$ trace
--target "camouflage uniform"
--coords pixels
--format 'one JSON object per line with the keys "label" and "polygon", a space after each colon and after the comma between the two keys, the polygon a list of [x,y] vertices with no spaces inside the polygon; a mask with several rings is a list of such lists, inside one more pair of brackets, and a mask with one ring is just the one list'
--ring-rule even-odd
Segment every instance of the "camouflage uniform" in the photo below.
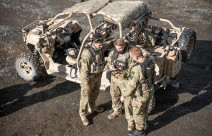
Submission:
{"label": "camouflage uniform", "polygon": [[[125,114],[126,120],[127,118],[128,123],[132,123],[134,122],[133,115],[132,99],[131,97],[126,97],[124,101]],[[130,57],[128,63],[127,78],[128,79],[130,75],[129,76],[132,67],[137,63]],[[150,53],[146,51],[147,50],[141,49],[144,56],[146,56],[146,55]],[[126,80],[125,83],[125,90],[126,90],[126,86],[128,82],[128,80]],[[125,91],[123,95],[122,95],[123,97],[126,93],[126,91]]]}
{"label": "camouflage uniform", "polygon": [[87,47],[85,47],[82,53],[81,60],[80,79],[81,77],[81,92],[80,107],[79,112],[80,116],[85,116],[89,111],[89,113],[94,111],[96,99],[97,99],[99,93],[99,89],[101,84],[101,78],[103,70],[105,65],[104,60],[104,51],[105,51],[110,48],[112,48],[112,44],[109,42],[105,42],[102,49],[100,50],[99,50],[93,45],[87,45]]}
{"label": "camouflage uniform", "polygon": [[114,111],[114,113],[122,113],[122,104],[120,100],[120,98],[124,92],[126,88],[125,84],[127,75],[127,71],[128,67],[129,59],[130,58],[128,50],[128,46],[127,45],[122,53],[117,53],[119,52],[115,49],[111,51],[107,60],[107,64],[105,68],[105,69],[109,69],[109,66],[112,65],[116,68],[121,68],[123,71],[123,73],[111,73],[111,81],[110,92],[112,99],[112,107]]}
{"label": "camouflage uniform", "polygon": [[[135,122],[136,128],[138,130],[142,130],[144,127],[145,120],[148,114],[148,106],[151,98],[154,92],[153,78],[154,72],[153,68],[145,67],[143,68],[139,65],[137,64],[140,64],[146,61],[146,58],[145,60],[137,62],[132,68],[130,71],[130,75],[127,84],[126,91],[124,94],[125,101],[130,101],[128,109],[131,109],[128,111],[132,112],[133,116],[133,118],[128,118],[126,115],[128,122],[133,121]],[[145,72],[147,77],[147,80],[144,74]],[[127,107],[127,105],[125,109],[126,111]]]}

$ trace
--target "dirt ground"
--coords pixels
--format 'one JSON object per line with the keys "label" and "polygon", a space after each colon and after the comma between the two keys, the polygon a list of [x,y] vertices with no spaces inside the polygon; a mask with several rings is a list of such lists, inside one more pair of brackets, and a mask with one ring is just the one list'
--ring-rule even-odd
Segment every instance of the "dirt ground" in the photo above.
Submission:
{"label": "dirt ground", "polygon": [[[100,114],[93,114],[89,116],[92,124],[86,127],[83,126],[79,117],[78,113],[80,94],[80,85],[57,77],[48,77],[47,80],[33,83],[24,81],[17,75],[14,66],[15,58],[22,52],[27,52],[27,49],[22,39],[21,29],[26,25],[38,19],[46,19],[52,17],[66,8],[70,7],[80,0],[67,0],[33,0],[1,0],[0,5],[0,97],[0,136],[80,136],[123,136],[127,135],[127,123],[124,115],[110,122],[107,117],[111,108],[111,99],[108,90],[100,92],[97,103],[105,108],[104,112]],[[148,136],[211,136],[212,134],[212,48],[212,2],[209,0],[166,0],[160,1],[156,0],[152,0],[148,3],[153,12],[153,16],[157,17],[166,18],[172,20],[176,26],[180,27],[185,26],[194,30],[197,32],[197,40],[195,49],[192,58],[188,63],[184,63],[177,79],[181,86],[177,89],[169,87],[165,90],[159,90],[155,92],[156,100],[156,107],[149,117],[149,128],[147,132]]]}

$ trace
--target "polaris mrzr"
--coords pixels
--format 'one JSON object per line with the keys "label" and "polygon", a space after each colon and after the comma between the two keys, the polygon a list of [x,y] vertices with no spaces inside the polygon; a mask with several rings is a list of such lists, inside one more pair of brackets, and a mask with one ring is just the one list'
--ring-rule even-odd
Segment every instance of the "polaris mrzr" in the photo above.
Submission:
{"label": "polaris mrzr", "polygon": [[[81,54],[86,44],[91,41],[93,34],[100,31],[104,37],[104,41],[110,40],[115,38],[114,35],[118,36],[137,45],[151,53],[154,57],[156,62],[155,67],[156,76],[155,77],[155,89],[165,87],[170,83],[170,79],[175,77],[179,72],[181,68],[181,62],[185,62],[189,60],[193,51],[196,39],[196,34],[193,30],[184,27],[180,28],[174,26],[172,22],[166,19],[152,17],[152,12],[143,1],[120,1],[100,0],[89,0],[89,1],[78,3],[71,7],[66,9],[61,13],[47,20],[38,20],[28,25],[22,29],[24,40],[30,52],[20,54],[17,58],[15,64],[16,69],[20,77],[27,81],[39,80],[39,77],[43,74],[42,69],[44,69],[50,75],[61,77],[74,82],[80,83],[79,62],[80,62]],[[103,72],[101,84],[101,88],[104,89],[111,85],[106,75],[106,72]],[[154,26],[149,24],[150,20],[164,22],[170,27],[164,27]],[[86,24],[78,24],[82,18],[78,20],[71,18],[79,14],[87,18]],[[85,31],[80,27],[83,25],[90,31],[82,38],[81,32]]]}

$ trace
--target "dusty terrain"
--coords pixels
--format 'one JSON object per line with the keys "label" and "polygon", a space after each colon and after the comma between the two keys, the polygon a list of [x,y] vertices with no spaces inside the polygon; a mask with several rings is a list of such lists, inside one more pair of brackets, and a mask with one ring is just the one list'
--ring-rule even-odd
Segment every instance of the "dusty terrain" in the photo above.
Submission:
{"label": "dusty terrain", "polygon": [[[83,126],[78,115],[79,102],[80,96],[80,85],[60,78],[52,77],[48,77],[47,80],[33,83],[24,81],[18,76],[15,70],[14,65],[15,58],[22,52],[27,52],[27,49],[23,42],[21,35],[21,28],[38,19],[46,19],[52,17],[66,8],[75,4],[77,0],[36,0],[32,1],[26,0],[1,0],[0,5],[0,96],[0,136],[51,136],[49,135],[59,136],[121,136],[127,135],[127,124],[126,119],[122,116],[114,120],[110,121],[106,118],[111,108],[111,99],[108,90],[100,92],[98,104],[103,106],[106,110],[100,114],[94,114],[90,116],[92,124],[87,127]],[[164,1],[150,0],[148,6],[152,9],[154,17],[160,17],[169,19],[173,21],[175,25],[180,27],[185,26],[194,30],[197,32],[197,38],[196,47],[193,53],[192,59],[187,63],[183,64],[182,69],[177,79],[180,84],[179,90],[169,87],[165,90],[158,90],[155,95],[156,97],[156,107],[149,118],[149,123],[148,136],[156,135],[161,136],[212,136],[212,54],[212,2],[209,0],[162,0]]]}

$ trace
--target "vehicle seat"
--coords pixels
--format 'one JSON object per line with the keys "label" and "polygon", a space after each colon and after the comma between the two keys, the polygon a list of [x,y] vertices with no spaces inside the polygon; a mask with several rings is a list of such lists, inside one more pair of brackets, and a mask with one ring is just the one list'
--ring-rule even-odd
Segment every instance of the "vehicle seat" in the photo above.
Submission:
{"label": "vehicle seat", "polygon": [[71,34],[72,32],[71,38],[76,44],[79,48],[81,45],[81,43],[79,39],[80,35],[82,31],[82,29],[80,25],[76,20],[72,20],[69,25],[69,29]]}
{"label": "vehicle seat", "polygon": [[66,56],[67,54],[66,58],[66,62],[67,61],[69,65],[72,65],[76,63],[77,59],[78,51],[74,48],[70,48],[66,50]]}

